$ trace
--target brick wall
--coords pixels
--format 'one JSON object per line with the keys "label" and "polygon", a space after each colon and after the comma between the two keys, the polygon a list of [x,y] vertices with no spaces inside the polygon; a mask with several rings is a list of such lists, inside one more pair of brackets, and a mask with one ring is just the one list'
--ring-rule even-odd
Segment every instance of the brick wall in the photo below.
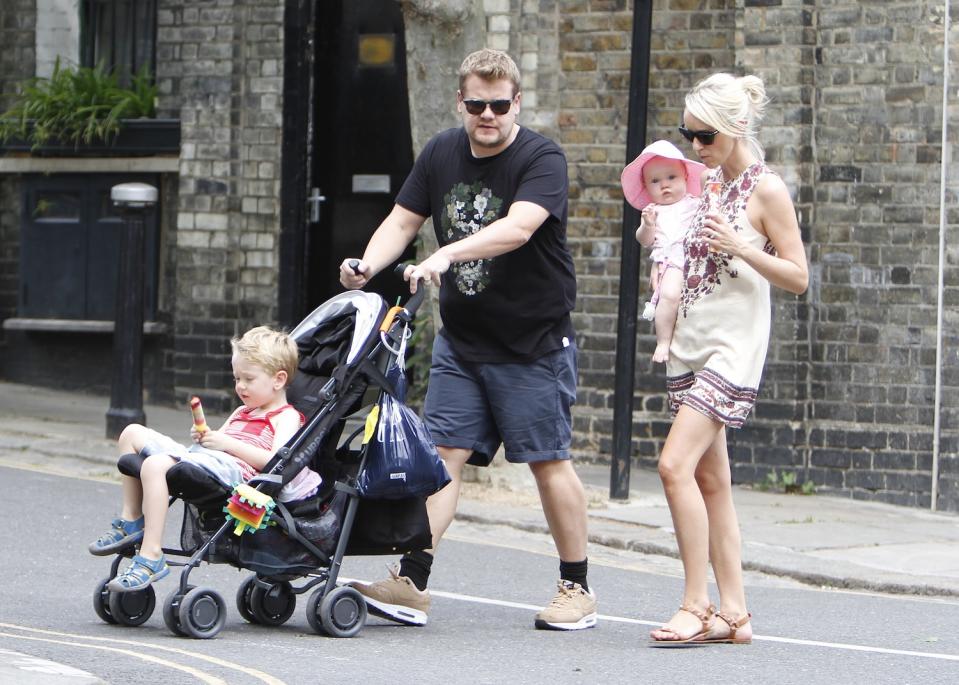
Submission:
{"label": "brick wall", "polygon": [[[648,140],[666,136],[692,154],[676,134],[685,91],[700,78],[719,70],[761,75],[773,100],[761,135],[769,162],[791,189],[810,257],[811,289],[802,298],[774,292],[772,340],[757,410],[745,429],[729,433],[736,480],[760,480],[772,470],[794,472],[830,493],[921,506],[930,504],[933,442],[942,78],[942,8],[940,3],[785,0],[661,0],[654,3]],[[558,2],[560,63],[559,139],[569,155],[571,182],[570,238],[576,258],[581,294],[575,318],[582,352],[575,449],[585,458],[606,458],[610,451],[621,205],[617,181],[624,159],[632,2],[568,0]],[[939,507],[958,510],[956,439],[956,314],[955,240],[957,172],[950,166],[947,206],[951,208],[947,240]],[[650,369],[651,329],[639,324],[633,449],[642,463],[652,466],[669,423],[664,412],[662,367]],[[649,263],[644,257],[640,282],[644,295]]]}
{"label": "brick wall", "polygon": [[940,2],[868,2],[832,4],[818,8],[815,141],[815,228],[811,245],[814,281],[811,316],[810,478],[854,497],[925,506],[930,503],[935,359],[942,81],[942,17],[935,14]]}
{"label": "brick wall", "polygon": [[161,96],[159,109],[181,118],[182,138],[176,227],[169,237],[173,270],[167,293],[176,324],[171,360],[176,395],[184,396],[196,390],[220,390],[223,408],[233,403],[228,339],[257,323],[276,321],[277,299],[280,141],[282,117],[282,0],[258,1],[221,0],[204,2],[160,1],[158,21],[157,78]]}

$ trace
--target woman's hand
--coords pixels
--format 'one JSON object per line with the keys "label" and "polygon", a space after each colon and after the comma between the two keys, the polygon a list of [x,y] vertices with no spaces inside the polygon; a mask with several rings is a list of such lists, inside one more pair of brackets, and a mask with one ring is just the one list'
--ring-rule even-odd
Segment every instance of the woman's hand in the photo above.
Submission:
{"label": "woman's hand", "polygon": [[730,225],[719,212],[709,212],[703,222],[700,235],[708,244],[710,251],[726,253],[735,256],[741,256],[749,247],[749,243],[742,239],[738,232]]}

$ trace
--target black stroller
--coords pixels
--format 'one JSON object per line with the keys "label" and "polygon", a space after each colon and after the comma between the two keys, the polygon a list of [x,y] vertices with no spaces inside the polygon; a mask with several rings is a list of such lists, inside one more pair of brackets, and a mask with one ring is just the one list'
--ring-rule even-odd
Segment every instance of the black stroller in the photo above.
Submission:
{"label": "black stroller", "polygon": [[[214,638],[225,624],[226,604],[222,596],[212,588],[190,585],[189,574],[203,562],[226,563],[254,572],[243,580],[236,593],[237,610],[247,622],[278,627],[289,619],[295,610],[296,596],[313,590],[307,602],[307,618],[315,632],[336,637],[353,637],[363,628],[368,610],[363,596],[352,587],[336,585],[343,557],[349,554],[389,554],[430,547],[431,539],[424,498],[369,500],[360,498],[354,483],[365,458],[365,450],[351,447],[363,426],[341,441],[347,417],[366,405],[365,398],[391,388],[383,373],[423,299],[423,288],[402,307],[388,308],[380,295],[359,291],[342,292],[316,309],[290,333],[300,349],[300,365],[287,397],[309,420],[249,485],[275,499],[284,485],[308,465],[323,477],[319,493],[302,501],[275,504],[271,525],[252,534],[233,535],[234,522],[223,511],[231,492],[199,467],[180,461],[167,472],[172,504],[178,498],[185,504],[179,549],[163,549],[171,566],[182,566],[177,586],[163,602],[163,621],[174,634],[196,638]],[[109,576],[98,583],[92,599],[97,616],[109,623],[136,627],[151,618],[156,602],[153,585],[135,592],[113,593],[105,585],[115,576],[124,557],[133,556],[133,548],[116,555]],[[123,474],[138,477],[143,458],[128,454],[117,466]]]}

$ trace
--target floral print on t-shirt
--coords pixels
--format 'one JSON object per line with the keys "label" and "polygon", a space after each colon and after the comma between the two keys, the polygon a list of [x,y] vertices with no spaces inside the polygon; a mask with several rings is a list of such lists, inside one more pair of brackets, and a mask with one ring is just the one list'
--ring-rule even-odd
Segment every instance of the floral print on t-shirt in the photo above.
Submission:
{"label": "floral print on t-shirt", "polygon": [[[498,219],[503,203],[502,199],[494,196],[489,188],[484,187],[482,180],[471,184],[457,183],[443,199],[446,209],[442,218],[442,230],[448,244],[454,242],[474,234],[487,225]],[[489,282],[489,271],[493,258],[488,258],[452,264],[451,269],[456,287],[463,295],[475,295],[483,291]]]}

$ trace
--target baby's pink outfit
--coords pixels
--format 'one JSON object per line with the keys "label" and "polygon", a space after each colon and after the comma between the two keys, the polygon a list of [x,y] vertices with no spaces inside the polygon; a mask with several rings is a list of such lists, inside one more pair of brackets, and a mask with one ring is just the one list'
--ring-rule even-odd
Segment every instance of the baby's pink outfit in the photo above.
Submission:
{"label": "baby's pink outfit", "polygon": [[[656,213],[656,229],[654,245],[650,254],[650,260],[660,265],[659,276],[660,282],[667,268],[677,268],[682,272],[685,262],[683,242],[702,198],[687,194],[677,202],[667,205],[651,204]],[[643,318],[651,321],[659,298],[659,282],[657,282],[656,288],[650,300],[644,308]]]}

